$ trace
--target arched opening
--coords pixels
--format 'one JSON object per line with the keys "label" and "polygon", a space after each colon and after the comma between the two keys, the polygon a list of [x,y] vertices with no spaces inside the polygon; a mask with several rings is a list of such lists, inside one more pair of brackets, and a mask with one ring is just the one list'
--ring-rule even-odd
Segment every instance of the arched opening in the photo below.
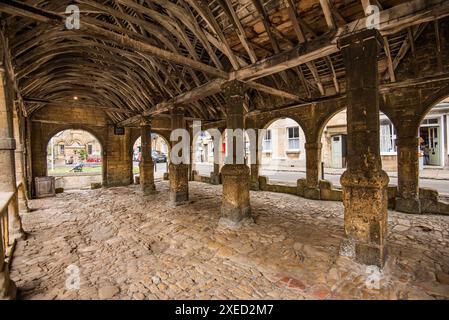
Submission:
{"label": "arched opening", "polygon": [[195,136],[192,144],[193,146],[193,168],[200,176],[204,176],[208,177],[214,169],[214,151],[215,151],[213,138],[208,131],[201,131]]}
{"label": "arched opening", "polygon": [[51,137],[47,145],[47,175],[55,177],[55,184],[56,188],[73,189],[79,189],[91,187],[93,183],[97,184],[101,184],[103,179],[103,149],[99,140],[88,131],[77,129],[67,129],[57,133]]}
{"label": "arched opening", "polygon": [[446,182],[449,178],[449,96],[430,108],[425,114],[418,129],[419,157],[419,186],[435,189],[439,191],[440,195],[449,198],[449,183]]}
{"label": "arched opening", "polygon": [[[251,160],[250,139],[249,135],[248,134],[248,130],[243,130],[244,136],[244,149],[243,160],[246,165],[250,166]],[[227,143],[227,129],[226,129],[222,132],[221,137],[221,141],[220,145],[221,147],[220,154],[223,164],[226,162],[226,159],[229,155],[229,149]]]}
{"label": "arched opening", "polygon": [[[156,133],[151,133],[151,143],[152,157],[154,164],[154,179],[162,179],[164,174],[168,171],[169,145],[165,138],[160,135]],[[139,166],[141,158],[141,137],[138,137],[133,145],[132,157],[133,165],[133,175],[135,176],[140,173],[140,168]]]}
{"label": "arched opening", "polygon": [[449,129],[449,98],[446,98],[431,108],[425,115],[418,130],[419,143],[421,152],[420,163],[420,168],[422,169],[449,168]]}
{"label": "arched opening", "polygon": [[262,151],[260,157],[261,164],[260,167],[260,175],[268,177],[272,181],[276,181],[296,184],[297,179],[305,177],[306,167],[305,140],[305,134],[298,122],[290,118],[281,118],[273,121],[268,124],[261,133],[264,137],[261,137],[262,145]]}
{"label": "arched opening", "polygon": [[[347,111],[346,108],[331,116],[324,126],[321,135],[322,152],[321,154],[324,171],[324,178],[330,181],[335,185],[340,185],[340,176],[346,170],[347,160]],[[397,132],[391,120],[384,113],[379,112],[379,142],[382,165],[383,170],[387,172],[390,177],[390,184],[397,184]]]}

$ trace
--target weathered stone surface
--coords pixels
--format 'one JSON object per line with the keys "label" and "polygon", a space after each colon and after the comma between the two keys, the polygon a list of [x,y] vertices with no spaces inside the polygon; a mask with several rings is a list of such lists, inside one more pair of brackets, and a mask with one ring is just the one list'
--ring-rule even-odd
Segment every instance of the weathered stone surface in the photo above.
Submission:
{"label": "weathered stone surface", "polygon": [[120,292],[120,289],[116,286],[108,285],[110,286],[101,287],[98,291],[98,295],[100,299],[110,299]]}
{"label": "weathered stone surface", "polygon": [[387,188],[389,181],[388,175],[382,170],[380,154],[379,139],[371,138],[379,136],[379,91],[378,62],[377,55],[383,41],[379,32],[375,29],[358,32],[340,39],[339,43],[346,68],[347,92],[348,143],[347,160],[347,169],[341,177],[341,184],[343,188],[343,203],[345,207],[345,231],[347,238],[354,243],[355,260],[369,265],[374,265],[382,267],[385,262],[388,197]]}
{"label": "weathered stone surface", "polygon": [[174,164],[170,163],[169,170],[169,176],[170,188],[169,201],[172,206],[176,206],[184,204],[188,201],[189,197],[189,193],[188,182],[189,184],[188,175],[188,165],[184,164]]}
{"label": "weathered stone surface", "polygon": [[250,218],[251,212],[249,190],[249,169],[246,165],[226,164],[222,169],[223,188],[222,207],[221,205],[222,222],[226,224],[237,224],[245,219]]}
{"label": "weathered stone surface", "polygon": [[91,183],[91,189],[98,189],[102,187],[102,183]]}
{"label": "weathered stone surface", "polygon": [[[190,181],[191,205],[173,208],[167,203],[168,181],[156,182],[159,193],[149,200],[143,199],[138,186],[91,190],[58,194],[55,198],[31,200],[32,213],[23,216],[24,229],[30,233],[28,240],[18,242],[10,276],[16,283],[23,299],[99,299],[99,289],[111,285],[120,289],[111,299],[208,299],[212,298],[235,299],[415,299],[449,299],[449,285],[436,281],[436,273],[449,271],[449,217],[400,214],[392,211],[389,215],[389,257],[382,272],[379,290],[365,287],[368,276],[367,267],[339,255],[340,240],[344,235],[341,202],[319,202],[285,194],[265,192],[251,192],[252,210],[257,223],[245,224],[237,231],[219,228],[221,187]],[[66,290],[65,285],[68,275],[65,271],[70,264],[80,267],[80,290]],[[394,228],[399,225],[411,228],[400,232]],[[421,270],[418,280],[416,270]]]}

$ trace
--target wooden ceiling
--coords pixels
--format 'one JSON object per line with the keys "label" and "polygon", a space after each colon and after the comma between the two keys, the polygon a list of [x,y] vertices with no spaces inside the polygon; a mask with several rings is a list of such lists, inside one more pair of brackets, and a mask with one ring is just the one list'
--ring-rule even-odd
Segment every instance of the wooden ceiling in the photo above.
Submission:
{"label": "wooden ceiling", "polygon": [[[344,90],[344,66],[336,42],[339,36],[364,28],[366,16],[363,7],[374,3],[382,10],[380,30],[385,39],[384,50],[380,56],[380,72],[383,82],[395,82],[395,69],[429,22],[449,15],[449,1],[439,0],[335,0],[79,0],[37,0],[17,1],[3,0],[0,4],[3,40],[10,53],[6,60],[13,72],[18,102],[27,116],[47,105],[77,106],[99,108],[108,114],[112,122],[122,125],[132,124],[141,114],[152,115],[169,111],[176,103],[187,105],[188,116],[212,121],[225,118],[225,101],[219,87],[228,81],[238,80],[246,83],[250,89],[247,109],[270,108],[298,102],[302,103],[342,94]],[[66,8],[70,4],[79,5],[81,30],[69,30],[65,28]],[[268,105],[254,103],[254,101],[269,101]]]}

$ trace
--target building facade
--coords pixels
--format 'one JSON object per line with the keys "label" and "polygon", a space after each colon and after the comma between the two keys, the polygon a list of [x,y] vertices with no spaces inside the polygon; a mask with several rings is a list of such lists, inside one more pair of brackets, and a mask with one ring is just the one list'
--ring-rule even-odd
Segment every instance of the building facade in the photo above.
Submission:
{"label": "building facade", "polygon": [[262,152],[261,163],[263,168],[277,170],[288,170],[296,168],[305,167],[305,136],[303,131],[297,122],[289,118],[284,118],[275,121],[267,128],[262,139]]}
{"label": "building facade", "polygon": [[[421,169],[425,166],[431,168],[449,168],[449,100],[445,100],[433,108],[426,116],[422,122],[418,132],[419,136],[419,159]],[[346,110],[339,113],[330,120],[323,131],[322,140],[323,147],[322,152],[322,157],[325,167],[330,168],[346,168],[346,152],[347,148],[346,143],[347,130],[346,125]],[[397,147],[396,143],[397,135],[393,124],[387,116],[381,113],[380,116],[380,149],[383,168],[388,171],[397,171]]]}
{"label": "building facade", "polygon": [[79,163],[80,162],[101,162],[102,154],[101,149],[102,151],[101,145],[97,139],[91,134],[83,130],[75,130],[71,129],[69,130],[65,130],[58,133],[50,139],[47,152],[48,168],[62,166]]}

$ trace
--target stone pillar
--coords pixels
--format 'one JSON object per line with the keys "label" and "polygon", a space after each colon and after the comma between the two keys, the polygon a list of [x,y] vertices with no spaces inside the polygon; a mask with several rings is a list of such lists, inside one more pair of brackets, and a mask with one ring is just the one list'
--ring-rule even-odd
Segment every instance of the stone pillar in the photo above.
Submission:
{"label": "stone pillar", "polygon": [[306,155],[306,187],[304,191],[304,197],[309,199],[313,199],[320,200],[320,195],[319,183],[321,172],[321,155],[322,145],[319,141],[318,143],[305,143]]}
{"label": "stone pillar", "polygon": [[401,212],[418,214],[421,213],[419,195],[419,164],[418,147],[419,143],[418,138],[414,136],[410,137],[400,137],[396,140],[398,151],[398,192],[396,200],[396,210]]}
{"label": "stone pillar", "polygon": [[[169,170],[169,183],[170,187],[169,190],[170,204],[173,206],[177,206],[186,203],[188,200],[188,192],[189,170],[189,164],[182,160],[180,164],[170,161]],[[171,122],[172,130],[181,129],[186,129],[186,123],[184,117],[184,109],[178,106],[172,109]],[[172,141],[172,153],[174,152],[173,148],[177,141]],[[171,160],[177,155],[171,154]],[[181,156],[185,159],[185,154]],[[190,157],[189,153],[186,157]],[[189,150],[183,150],[187,152]]]}
{"label": "stone pillar", "polygon": [[[190,142],[190,161],[188,165],[188,181],[194,181],[194,172],[192,172],[196,170],[196,167],[194,166],[195,156],[195,140],[194,142],[193,139]],[[190,137],[194,138],[195,136],[195,130],[192,124],[192,128],[193,129],[189,130]],[[200,132],[201,130],[201,126],[199,130]]]}
{"label": "stone pillar", "polygon": [[221,137],[222,137],[220,130],[218,129],[219,128],[215,129],[217,134],[212,134],[213,143],[214,147],[214,158],[213,171],[211,174],[211,183],[217,185],[221,183],[221,174],[220,174],[222,162],[223,162],[222,145]]}
{"label": "stone pillar", "polygon": [[[260,190],[259,189],[259,178],[260,168],[261,158],[260,160],[261,152],[261,146],[259,142],[259,131],[256,129],[254,129],[255,135],[255,141],[250,141],[250,144],[254,143],[256,144],[254,150],[252,145],[250,148],[254,154],[250,153],[250,189],[256,191]],[[251,159],[254,155],[255,159]]]}
{"label": "stone pillar", "polygon": [[9,216],[9,232],[11,240],[18,239],[22,239],[26,236],[23,230],[19,210],[16,177],[15,154],[16,144],[13,131],[13,92],[7,84],[7,79],[5,71],[0,64],[0,168],[0,191],[7,192],[12,192],[16,193],[10,205]]}
{"label": "stone pillar", "polygon": [[140,171],[140,175],[139,177],[141,189],[144,195],[156,194],[156,190],[154,182],[154,163],[152,157],[151,134],[151,122],[149,118],[142,117],[140,125],[141,129],[141,152]]}
{"label": "stone pillar", "polygon": [[385,261],[386,248],[387,212],[387,187],[389,180],[388,176],[382,169],[380,153],[379,130],[379,88],[378,65],[378,53],[382,43],[382,39],[378,31],[368,29],[343,38],[338,42],[342,52],[346,69],[347,97],[347,119],[348,141],[347,169],[340,178],[343,189],[344,219],[346,240],[342,242],[341,254],[350,256],[360,263],[382,267]]}
{"label": "stone pillar", "polygon": [[[243,163],[237,165],[237,145],[240,144],[244,153],[244,134],[240,138],[233,136],[233,155],[232,159],[228,158],[221,171],[222,176],[223,190],[220,224],[233,228],[238,227],[243,220],[251,217],[250,199],[249,192],[249,167]],[[234,81],[223,88],[226,99],[227,105],[226,109],[227,113],[226,123],[228,129],[236,130],[237,129],[244,129],[244,109],[243,105],[246,89],[243,83],[238,81]]]}
{"label": "stone pillar", "polygon": [[13,115],[13,131],[16,143],[15,157],[16,171],[16,178],[17,182],[22,182],[21,186],[18,191],[18,203],[20,212],[29,212],[28,202],[27,195],[27,182],[25,178],[25,147],[24,143],[22,127],[20,122],[19,115],[15,107],[14,106]]}
{"label": "stone pillar", "polygon": [[[213,166],[213,172],[211,172],[211,183],[215,185],[221,184],[220,183],[220,165],[219,163],[214,163]],[[215,158],[214,161],[215,162]]]}
{"label": "stone pillar", "polygon": [[[13,135],[12,116],[12,101],[11,92],[8,93],[5,70],[2,63],[3,52],[3,48],[0,47],[0,168],[0,192],[15,192],[16,187],[14,149],[15,151],[15,140]],[[14,299],[16,291],[14,282],[10,280],[8,267],[4,260],[6,248],[3,247],[3,240],[2,232],[0,229],[0,299]],[[15,232],[11,236],[16,236],[19,232],[19,236],[24,234],[22,228],[18,211],[18,207],[17,196],[12,203],[14,212],[9,223],[13,225],[10,231]]]}

